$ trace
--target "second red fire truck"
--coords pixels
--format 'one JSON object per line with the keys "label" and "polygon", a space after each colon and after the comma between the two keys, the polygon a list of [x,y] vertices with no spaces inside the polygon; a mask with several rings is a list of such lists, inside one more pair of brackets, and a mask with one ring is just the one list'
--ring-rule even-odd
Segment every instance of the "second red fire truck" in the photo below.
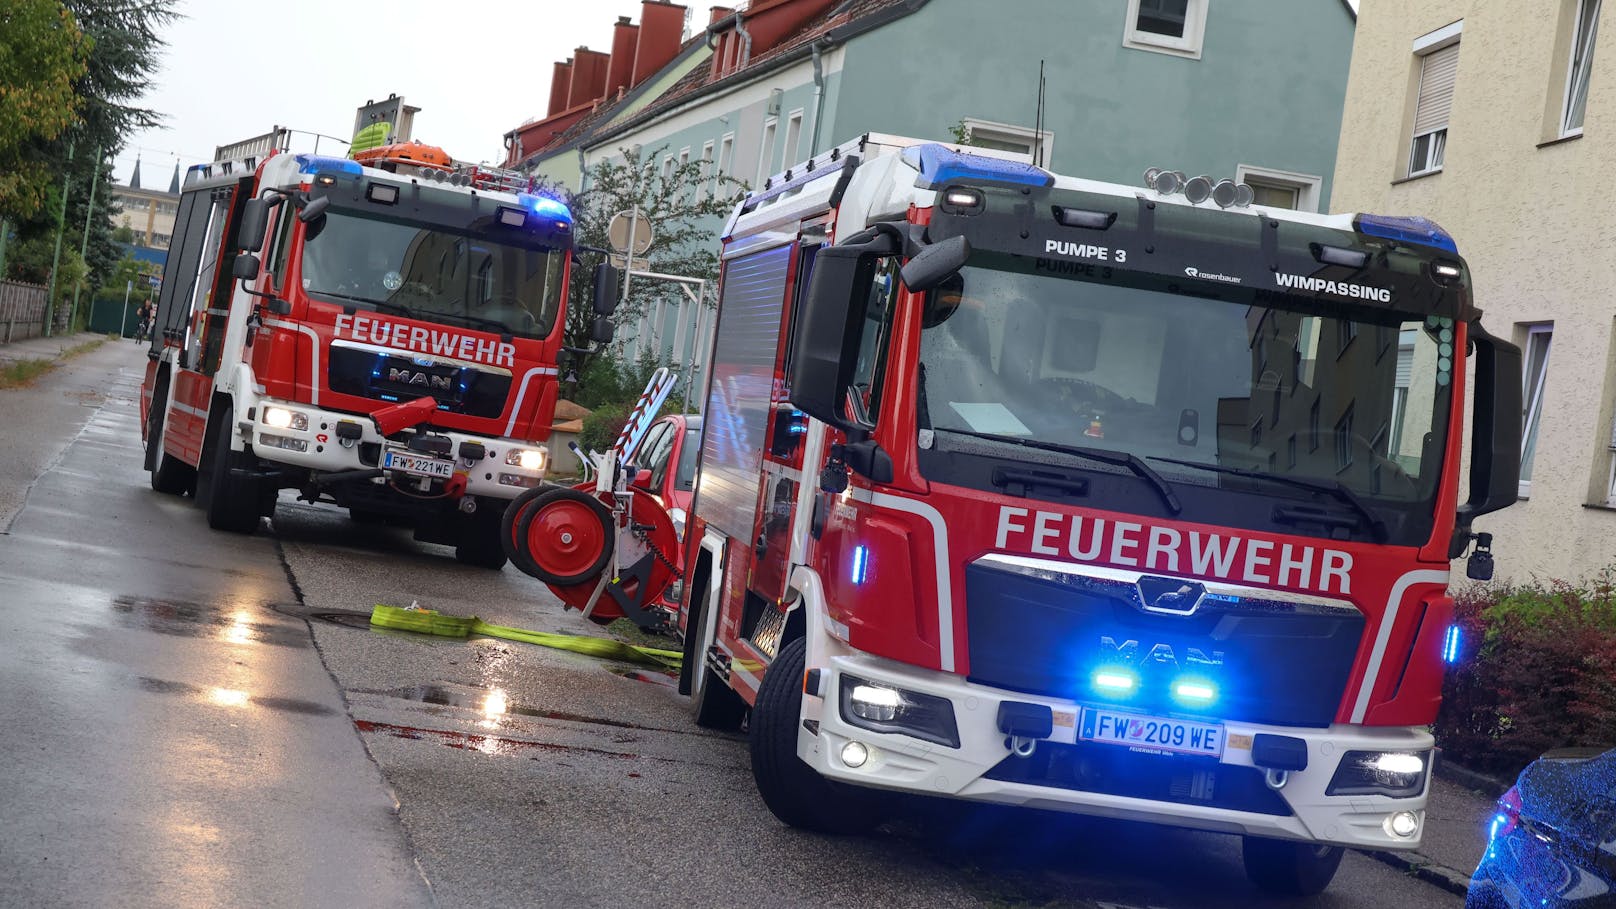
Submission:
{"label": "second red fire truck", "polygon": [[497,569],[505,563],[499,522],[505,503],[542,482],[573,251],[572,215],[560,201],[529,193],[523,176],[406,157],[359,161],[305,154],[271,153],[269,157],[196,166],[185,177],[141,398],[147,464],[155,490],[193,494],[214,528],[250,533],[274,509],[279,489],[292,488],[309,501],[334,501],[357,520],[407,522],[420,540],[452,544],[461,562]]}

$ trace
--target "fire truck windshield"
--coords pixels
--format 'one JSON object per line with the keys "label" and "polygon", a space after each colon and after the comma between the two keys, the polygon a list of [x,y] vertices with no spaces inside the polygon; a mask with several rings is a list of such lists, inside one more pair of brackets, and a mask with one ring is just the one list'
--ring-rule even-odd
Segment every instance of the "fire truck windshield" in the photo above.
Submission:
{"label": "fire truck windshield", "polygon": [[[1314,301],[1240,287],[1209,286],[1120,270],[1049,268],[1046,260],[979,252],[953,281],[926,297],[920,340],[920,463],[927,478],[999,492],[994,467],[1011,460],[1093,475],[1138,473],[1079,451],[1133,455],[1149,463],[1185,503],[1180,519],[1327,536],[1346,529],[1359,539],[1422,544],[1430,533],[1451,397],[1453,327],[1451,321],[1366,309],[1325,313]],[[1090,484],[1083,506],[1121,510],[1152,499],[1131,491],[1108,502],[1110,482]],[[1046,490],[1033,483],[1021,489],[1027,496],[1058,496],[1062,483]],[[1275,499],[1302,506],[1276,509]]]}
{"label": "fire truck windshield", "polygon": [[514,245],[469,232],[415,222],[389,219],[332,208],[327,211],[322,229],[305,239],[300,286],[314,298],[431,321],[532,338],[548,336],[560,307],[566,253],[562,250]]}

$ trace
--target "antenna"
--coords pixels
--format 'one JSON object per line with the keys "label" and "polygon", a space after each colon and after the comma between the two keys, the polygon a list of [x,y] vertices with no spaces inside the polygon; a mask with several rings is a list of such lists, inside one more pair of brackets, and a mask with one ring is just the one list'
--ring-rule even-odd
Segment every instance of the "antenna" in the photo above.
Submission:
{"label": "antenna", "polygon": [[1045,76],[1044,71],[1045,61],[1041,58],[1040,64],[1036,102],[1035,123],[1035,144],[1033,150],[1033,164],[1040,167],[1043,163],[1042,158],[1042,128],[1043,120],[1045,89]]}

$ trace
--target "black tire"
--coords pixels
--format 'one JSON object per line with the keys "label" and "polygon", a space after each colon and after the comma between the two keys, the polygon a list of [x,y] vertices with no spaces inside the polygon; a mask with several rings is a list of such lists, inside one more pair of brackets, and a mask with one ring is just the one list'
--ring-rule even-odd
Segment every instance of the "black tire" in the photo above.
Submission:
{"label": "black tire", "polygon": [[749,745],[754,778],[764,802],[778,819],[791,826],[821,833],[841,835],[867,832],[884,819],[886,798],[882,792],[840,784],[821,776],[801,760],[797,754],[806,642],[800,637],[786,645],[766,671],[751,717]]}
{"label": "black tire", "polygon": [[1313,843],[1246,836],[1243,840],[1243,861],[1248,879],[1265,893],[1286,896],[1311,896],[1323,892],[1334,877],[1344,855],[1344,848]]}
{"label": "black tire", "polygon": [[747,709],[745,702],[724,680],[714,675],[706,661],[706,650],[714,642],[718,609],[707,601],[705,591],[692,590],[689,595],[702,598],[683,641],[682,686],[688,680],[691,716],[698,726],[717,730],[730,731],[738,729]]}
{"label": "black tire", "polygon": [[[574,586],[595,581],[609,563],[615,544],[611,513],[606,506],[593,496],[571,488],[558,487],[547,490],[533,500],[530,506],[521,509],[515,522],[514,539],[524,542],[518,547],[519,557],[513,561],[523,572],[555,586]],[[579,520],[578,533],[599,533],[599,554],[588,561],[563,559],[566,568],[539,563],[525,545],[534,521],[545,516],[549,509],[561,509]],[[591,514],[598,527],[583,525]]]}
{"label": "black tire", "polygon": [[263,505],[262,485],[259,481],[234,475],[236,469],[252,470],[258,467],[256,459],[247,451],[236,452],[231,449],[232,417],[230,408],[217,409],[210,420],[208,436],[197,483],[197,503],[205,512],[209,526],[215,530],[251,535],[259,526]]}
{"label": "black tire", "polygon": [[501,513],[492,500],[483,500],[475,512],[460,515],[461,525],[455,551],[456,560],[465,565],[497,571],[503,569],[508,559],[500,538],[502,524]]}
{"label": "black tire", "polygon": [[153,490],[165,494],[182,495],[194,488],[197,474],[191,466],[164,452],[162,446],[166,420],[168,381],[166,374],[157,381],[148,414],[148,423],[145,454],[145,468],[151,472],[150,483]]}

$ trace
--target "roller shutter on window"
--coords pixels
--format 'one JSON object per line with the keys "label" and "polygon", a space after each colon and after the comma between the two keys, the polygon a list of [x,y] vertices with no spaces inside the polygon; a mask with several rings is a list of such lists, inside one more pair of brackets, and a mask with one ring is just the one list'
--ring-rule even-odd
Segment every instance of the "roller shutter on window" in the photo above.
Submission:
{"label": "roller shutter on window", "polygon": [[1455,80],[1460,45],[1456,43],[1425,55],[1422,60],[1422,70],[1412,135],[1417,136],[1447,128]]}

